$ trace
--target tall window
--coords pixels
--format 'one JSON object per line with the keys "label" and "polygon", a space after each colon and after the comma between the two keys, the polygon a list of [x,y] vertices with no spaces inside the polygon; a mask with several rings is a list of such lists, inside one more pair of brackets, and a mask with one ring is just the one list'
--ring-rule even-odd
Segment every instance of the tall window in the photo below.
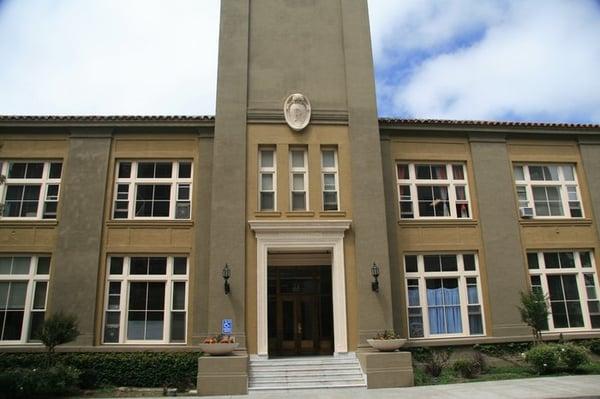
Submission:
{"label": "tall window", "polygon": [[598,296],[598,284],[592,252],[586,251],[577,252],[569,251],[550,251],[546,252],[531,252],[527,254],[531,286],[535,290],[540,290],[548,297],[551,313],[548,320],[548,329],[553,330],[582,329],[600,328],[600,304]]}
{"label": "tall window", "polygon": [[339,193],[338,170],[337,151],[334,149],[323,149],[321,152],[322,184],[323,200],[323,211],[339,211]]}
{"label": "tall window", "polygon": [[45,316],[50,265],[50,257],[40,256],[0,256],[0,343],[23,343],[36,341],[40,328]]}
{"label": "tall window", "polygon": [[291,211],[304,211],[308,209],[307,190],[308,185],[307,166],[307,151],[304,149],[292,149],[290,152],[290,174],[291,196]]}
{"label": "tall window", "polygon": [[448,164],[404,163],[398,163],[397,168],[398,194],[399,202],[400,218],[404,219],[427,218],[471,218],[471,213],[465,165],[460,163]]}
{"label": "tall window", "polygon": [[484,331],[481,300],[482,296],[480,287],[477,257],[475,254],[429,254],[425,255],[405,255],[405,273],[407,290],[409,334],[411,338],[460,336],[471,335],[482,335]]}
{"label": "tall window", "polygon": [[4,206],[2,213],[3,218],[50,219],[56,219],[62,169],[62,161],[9,161],[0,163],[1,174],[6,178],[5,184],[0,185]]}
{"label": "tall window", "polygon": [[264,148],[259,151],[259,211],[276,211],[276,156],[275,150],[270,148]]}
{"label": "tall window", "polygon": [[579,218],[584,216],[581,204],[579,191],[575,169],[573,165],[525,165],[515,164],[514,169],[514,175],[519,205],[520,209],[533,207],[535,217],[544,218],[568,217]]}
{"label": "tall window", "polygon": [[113,215],[113,219],[151,219],[155,218],[168,219],[191,219],[192,165],[190,161],[119,161],[117,165]]}
{"label": "tall window", "polygon": [[104,343],[184,343],[186,339],[186,320],[188,296],[187,290],[188,274],[188,261],[186,257],[129,257],[111,256],[108,265],[108,278],[105,295]]}

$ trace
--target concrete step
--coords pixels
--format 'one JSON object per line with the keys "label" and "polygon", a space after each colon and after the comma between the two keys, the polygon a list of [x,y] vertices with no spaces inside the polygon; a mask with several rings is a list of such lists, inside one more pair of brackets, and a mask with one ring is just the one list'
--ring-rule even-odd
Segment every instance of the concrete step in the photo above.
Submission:
{"label": "concrete step", "polygon": [[249,386],[249,391],[270,390],[279,390],[302,389],[314,389],[337,388],[359,388],[366,387],[366,384],[364,382],[358,383],[354,383],[346,382],[340,381],[342,382],[312,382],[288,383],[284,385],[278,384],[269,385],[267,384],[261,385],[263,384],[253,385]]}
{"label": "concrete step", "polygon": [[[249,374],[250,378],[256,377],[259,378],[263,378],[264,376],[271,377],[278,377],[289,376],[291,375],[300,377],[311,376],[319,376],[323,374],[323,369],[314,369],[312,370],[274,370],[267,373],[263,372],[252,371],[251,370]],[[338,369],[328,370],[327,375],[341,376],[358,375],[362,375],[362,371],[356,367],[351,369]]]}
{"label": "concrete step", "polygon": [[254,383],[279,382],[308,382],[312,381],[316,382],[337,381],[350,381],[354,382],[359,381],[363,381],[363,377],[362,374],[343,375],[328,375],[315,376],[311,375],[307,376],[296,376],[298,375],[291,376],[271,377],[267,376],[261,377],[251,377],[250,381]]}

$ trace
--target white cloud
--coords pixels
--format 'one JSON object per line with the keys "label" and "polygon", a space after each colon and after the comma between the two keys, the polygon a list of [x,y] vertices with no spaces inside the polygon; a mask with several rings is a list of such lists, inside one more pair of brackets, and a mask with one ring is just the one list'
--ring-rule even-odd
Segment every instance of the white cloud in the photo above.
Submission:
{"label": "white cloud", "polygon": [[0,14],[0,114],[214,114],[216,86],[218,39],[219,0],[173,0],[169,1],[151,0],[66,0],[58,2],[53,0],[39,0],[21,1],[14,0],[2,3]]}
{"label": "white cloud", "polygon": [[[600,122],[600,11],[597,4],[591,1],[556,1],[469,2],[473,4],[486,3],[489,8],[475,10],[476,17],[469,21],[471,9],[461,0],[446,3],[448,13],[443,17],[435,35],[430,36],[417,29],[413,38],[402,23],[386,32],[379,32],[374,28],[375,61],[379,75],[380,107],[396,115],[424,118],[481,119],[519,119],[530,120]],[[436,25],[440,16],[434,2],[419,2],[426,10],[415,11],[411,2],[394,2],[371,13],[408,14],[402,18],[417,26]],[[406,68],[399,56],[410,57],[419,51],[431,51],[428,55],[410,68],[403,77],[393,76],[394,68]],[[450,41],[459,39],[471,30],[484,28],[484,34],[462,47],[452,47]],[[395,41],[402,41],[402,35],[408,35],[407,44],[395,45]],[[454,7],[462,8],[464,14],[454,12]],[[378,6],[373,0],[371,6]]]}

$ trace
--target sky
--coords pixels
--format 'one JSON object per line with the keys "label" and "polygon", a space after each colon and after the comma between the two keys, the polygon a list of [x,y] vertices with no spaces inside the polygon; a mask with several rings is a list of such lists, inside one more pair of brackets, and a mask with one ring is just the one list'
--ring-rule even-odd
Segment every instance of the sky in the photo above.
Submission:
{"label": "sky", "polygon": [[[600,123],[600,0],[369,0],[369,6],[379,117]],[[219,0],[0,0],[0,114],[42,115],[214,115],[215,105],[218,44]]]}

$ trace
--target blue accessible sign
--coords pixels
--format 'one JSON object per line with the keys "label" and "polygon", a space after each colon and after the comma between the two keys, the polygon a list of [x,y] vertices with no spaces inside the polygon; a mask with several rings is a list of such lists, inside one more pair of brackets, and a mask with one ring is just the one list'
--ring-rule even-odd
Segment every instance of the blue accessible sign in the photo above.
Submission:
{"label": "blue accessible sign", "polygon": [[221,333],[225,335],[229,335],[232,334],[233,326],[233,324],[232,319],[223,319],[222,322],[222,329]]}

